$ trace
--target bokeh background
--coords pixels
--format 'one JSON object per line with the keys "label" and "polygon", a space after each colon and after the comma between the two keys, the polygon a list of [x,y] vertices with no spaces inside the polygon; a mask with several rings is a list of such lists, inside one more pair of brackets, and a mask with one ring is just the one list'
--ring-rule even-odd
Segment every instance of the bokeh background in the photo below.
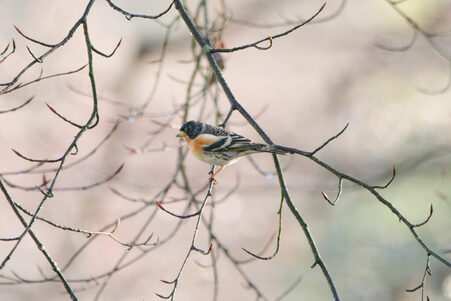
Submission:
{"label": "bokeh background", "polygon": [[[225,62],[224,76],[238,100],[257,120],[275,143],[310,151],[349,124],[347,131],[317,155],[342,172],[372,184],[382,184],[390,179],[393,165],[397,167],[397,178],[382,194],[413,223],[425,220],[433,203],[434,213],[430,221],[418,231],[427,245],[449,260],[451,251],[449,180],[451,111],[449,91],[439,92],[447,85],[450,75],[451,40],[446,34],[451,28],[451,4],[444,0],[425,1],[413,0],[403,1],[397,7],[428,32],[445,34],[433,40],[448,56],[442,56],[421,34],[408,51],[386,51],[382,47],[401,47],[411,40],[414,30],[385,0],[361,1],[349,0],[336,17],[327,21],[310,24],[277,41],[266,51],[251,49],[223,55]],[[102,1],[96,1],[88,19],[91,38],[96,48],[109,53],[122,37],[122,44],[111,59],[95,56],[94,65],[100,104],[100,125],[84,134],[78,144],[79,155],[69,157],[69,163],[90,152],[109,132],[119,117],[121,124],[112,137],[84,162],[62,172],[55,187],[67,188],[89,185],[107,177],[124,162],[124,168],[112,181],[88,190],[57,191],[46,203],[40,214],[56,223],[94,231],[143,205],[129,201],[113,193],[114,189],[132,198],[149,200],[172,179],[177,163],[177,148],[181,143],[174,137],[182,121],[172,111],[185,102],[189,78],[193,69],[191,36],[180,21],[169,40],[157,89],[143,117],[133,118],[127,108],[142,105],[151,97],[158,71],[165,26],[177,16],[175,8],[157,22],[137,18],[129,21]],[[425,253],[404,225],[368,192],[346,182],[340,202],[332,208],[322,197],[323,190],[331,197],[337,192],[337,178],[303,157],[284,156],[280,159],[285,167],[286,180],[294,202],[307,222],[342,300],[419,300],[421,294],[405,292],[420,283],[426,261]],[[30,157],[51,159],[61,156],[77,131],[48,110],[46,103],[72,120],[83,124],[89,116],[92,104],[87,69],[78,73],[42,81],[1,97],[1,110],[16,106],[31,96],[36,96],[31,103],[18,111],[0,115],[0,172],[10,182],[31,187],[43,182],[40,174],[4,175],[33,165],[10,152],[12,148]],[[264,175],[245,159],[221,172],[213,196],[218,200],[238,187],[228,198],[215,206],[214,232],[238,260],[250,258],[241,248],[259,252],[277,230],[280,191],[271,157],[263,154],[253,157]],[[27,41],[14,30],[14,24],[31,37],[50,43],[59,42],[82,14],[87,1],[21,1],[0,1],[0,48],[15,38],[17,52],[0,65],[0,82],[7,82],[32,60],[26,46],[39,56],[46,48]],[[303,279],[284,300],[331,300],[330,291],[319,268],[310,269],[314,259],[303,233],[288,209],[284,207],[281,245],[279,255],[271,261],[254,261],[243,266],[250,279],[273,301],[301,275]],[[154,293],[167,294],[172,287],[159,281],[174,278],[189,247],[195,224],[195,220],[185,220],[174,238],[113,276],[98,300],[160,300]],[[269,25],[308,18],[322,5],[322,1],[225,1],[230,21],[222,33],[222,42],[228,47],[242,45],[285,30],[291,26],[269,27],[242,24]],[[70,280],[93,277],[111,270],[127,249],[106,237],[100,237],[82,253],[65,273]],[[175,300],[212,300],[213,276],[207,257],[193,253],[182,276]],[[24,75],[22,81],[35,79],[43,68],[44,76],[76,69],[87,63],[83,34],[80,28],[68,43]],[[31,239],[26,237],[0,274],[32,280],[53,275],[51,269]],[[56,229],[37,221],[32,228],[61,267],[87,239],[84,235]],[[1,300],[68,300],[61,283],[0,285]],[[218,255],[219,300],[254,300],[255,296],[225,256]],[[427,277],[425,293],[433,300],[451,300],[451,269],[431,258],[432,277]],[[2,195],[0,205],[0,237],[14,237],[24,230]],[[201,189],[207,183],[209,166],[189,156],[185,160],[193,191]],[[144,233],[163,238],[176,227],[179,220],[160,211]],[[114,1],[123,8],[134,13],[155,14],[168,6],[167,1]],[[131,241],[153,208],[121,223],[115,234],[121,241]],[[40,192],[8,188],[13,199],[33,212],[42,197]],[[80,300],[93,300],[101,282],[73,283]],[[234,132],[262,141],[236,112],[228,125]],[[333,16],[343,2],[331,0],[318,18]],[[221,12],[221,2],[212,0],[209,6],[213,21]],[[207,249],[207,229],[200,227],[197,245]],[[214,122],[214,105],[207,100],[205,121]],[[0,250],[2,260],[13,246],[12,242],[1,242]],[[228,111],[228,102],[220,92],[219,107],[223,114]],[[184,203],[168,206],[174,213],[183,210]],[[200,105],[192,107],[189,118],[197,118]],[[144,151],[138,154],[129,151],[145,144]],[[137,247],[129,251],[130,258],[141,253]],[[168,198],[181,198],[183,193],[170,192]],[[155,136],[162,122],[170,125]],[[270,254],[275,246],[274,240],[265,254]],[[187,1],[188,7],[195,7],[196,1]],[[210,89],[213,95],[218,90],[214,84]]]}

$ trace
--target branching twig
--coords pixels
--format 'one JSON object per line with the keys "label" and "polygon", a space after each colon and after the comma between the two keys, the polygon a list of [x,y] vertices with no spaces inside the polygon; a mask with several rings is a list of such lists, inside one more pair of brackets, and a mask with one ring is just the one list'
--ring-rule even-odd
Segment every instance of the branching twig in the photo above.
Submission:
{"label": "branching twig", "polygon": [[46,106],[50,109],[49,110],[60,118],[64,121],[75,127],[79,128],[79,129],[83,128],[83,126],[76,123],[68,119],[60,114],[51,106],[47,103],[46,102]]}
{"label": "branching twig", "polygon": [[[87,190],[94,187],[104,184],[110,181],[119,174],[125,164],[121,164],[115,171],[103,179],[102,179],[90,184],[81,186],[65,187],[52,187],[52,189],[49,188],[47,192],[48,196],[53,196],[53,191],[76,191]],[[2,176],[0,176],[0,180],[1,178],[7,186],[14,188],[19,189],[26,191],[34,191],[38,190],[43,192],[41,187],[46,187],[47,181],[42,184],[35,186],[23,186],[15,184],[11,181],[7,180]],[[58,169],[61,170],[63,169]]]}
{"label": "branching twig", "polygon": [[75,32],[78,28],[84,21],[86,19],[95,0],[90,0],[85,9],[82,16],[80,18],[72,27],[69,31],[67,35],[58,43],[54,44],[49,44],[36,40],[30,38],[22,34],[21,31],[16,28],[20,34],[29,40],[37,43],[43,46],[52,47],[48,51],[43,54],[35,59],[22,69],[10,82],[4,83],[0,83],[0,86],[4,86],[0,91],[0,95],[3,94],[11,88],[15,84],[16,84],[23,74],[38,62],[41,61],[41,62],[48,56],[59,48],[67,43],[71,39]]}
{"label": "branching twig", "polygon": [[63,76],[63,75],[67,75],[76,73],[84,69],[87,65],[88,64],[86,64],[81,67],[74,70],[60,73],[50,75],[46,76],[42,76],[43,71],[41,69],[41,72],[38,78],[25,83],[22,83],[18,85],[13,88],[2,93],[3,94],[11,93],[12,92],[25,87],[34,83],[39,82],[46,79]]}
{"label": "branching twig", "polygon": [[8,51],[10,44],[11,43],[8,43],[4,50],[0,53],[0,64],[4,62],[8,57],[14,53],[15,53],[16,47],[15,41],[16,40],[12,39],[12,50],[8,54],[4,54]]}
{"label": "branching twig", "polygon": [[276,242],[276,246],[275,250],[272,255],[264,257],[259,255],[257,255],[243,248],[244,251],[250,255],[258,259],[263,260],[270,260],[274,258],[278,253],[279,252],[281,235],[282,229],[282,211],[284,199],[284,195],[282,194],[280,202],[280,204],[278,212],[279,217],[278,222],[278,229]]}
{"label": "branching twig", "polygon": [[[264,38],[258,41],[241,46],[230,48],[225,49],[221,48],[214,48],[208,49],[209,52],[214,53],[221,52],[226,53],[233,52],[241,50],[248,48],[255,48],[261,50],[266,50],[272,47],[273,40],[287,35],[298,29],[311,21],[324,9],[326,3],[324,3],[316,13],[311,17],[305,21],[299,24],[284,32]],[[264,42],[269,42],[269,46],[259,46]]]}
{"label": "branching twig", "polygon": [[15,214],[19,220],[25,228],[25,230],[21,236],[16,242],[15,246],[3,261],[0,265],[0,270],[3,269],[6,263],[11,257],[14,251],[17,247],[20,242],[22,237],[28,232],[39,249],[43,254],[63,284],[67,292],[73,301],[77,301],[78,299],[75,295],[70,285],[61,271],[58,267],[56,263],[50,256],[43,246],[43,245],[31,229],[32,222],[37,215],[37,210],[28,224],[24,219],[19,212],[7,190],[0,179],[0,188]]}
{"label": "branching twig", "polygon": [[[238,260],[215,233],[215,205],[224,201],[238,188],[240,181],[219,200],[212,195],[213,181],[207,182],[198,190],[191,189],[197,184],[190,178],[185,162],[186,150],[179,146],[176,151],[177,159],[172,177],[168,184],[153,197],[134,197],[112,188],[112,192],[139,207],[114,219],[97,231],[90,231],[58,224],[42,216],[41,207],[58,191],[86,190],[110,181],[121,171],[123,165],[104,179],[97,180],[92,184],[76,187],[61,187],[56,184],[62,171],[78,164],[93,155],[112,135],[124,119],[130,124],[139,118],[164,117],[164,121],[153,122],[159,126],[145,133],[150,137],[137,147],[125,147],[130,151],[129,155],[141,152],[170,151],[176,147],[168,147],[166,140],[155,143],[164,130],[174,128],[173,119],[180,117],[183,123],[189,118],[203,120],[213,116],[216,123],[225,128],[234,112],[240,113],[247,124],[251,125],[266,143],[277,149],[293,154],[302,156],[336,176],[338,180],[338,193],[332,202],[323,191],[323,197],[333,206],[340,200],[344,180],[353,183],[367,191],[392,212],[409,230],[416,241],[426,252],[427,262],[421,283],[415,288],[407,291],[415,291],[421,288],[423,298],[426,274],[430,274],[430,256],[451,268],[450,262],[435,252],[419,236],[417,228],[426,225],[432,217],[433,209],[431,204],[429,215],[420,223],[412,223],[387,199],[379,194],[380,189],[386,189],[394,180],[397,169],[393,166],[393,175],[385,185],[371,185],[338,170],[316,156],[322,150],[346,131],[348,123],[343,129],[311,151],[274,144],[272,140],[256,121],[259,114],[251,115],[235,97],[223,76],[224,60],[219,53],[236,51],[247,48],[270,49],[275,39],[285,36],[304,25],[334,17],[341,11],[347,1],[343,0],[335,13],[322,19],[318,18],[325,5],[306,21],[288,19],[283,25],[295,25],[289,30],[239,47],[225,48],[221,38],[224,25],[230,21],[230,17],[219,15],[219,20],[212,21],[209,12],[210,8],[206,0],[199,0],[192,17],[185,8],[183,0],[173,0],[162,13],[155,15],[133,14],[106,0],[109,6],[130,20],[135,17],[154,20],[169,13],[173,5],[179,13],[167,24],[156,21],[166,29],[157,64],[156,75],[148,97],[141,106],[135,107],[118,101],[106,100],[128,111],[117,114],[121,118],[106,136],[87,154],[68,164],[66,160],[83,148],[80,139],[84,132],[95,127],[105,120],[100,118],[93,53],[106,58],[112,57],[122,42],[122,37],[109,55],[93,47],[88,26],[88,15],[95,0],[90,0],[81,16],[60,42],[53,44],[40,41],[24,34],[16,27],[17,31],[24,39],[50,49],[39,56],[26,47],[33,60],[18,72],[10,82],[1,84],[0,95],[11,92],[42,80],[77,72],[88,66],[90,92],[82,94],[89,96],[92,101],[92,108],[88,117],[84,122],[76,123],[56,111],[50,104],[46,105],[55,115],[76,128],[76,134],[58,159],[33,159],[13,150],[18,157],[35,164],[18,172],[7,172],[0,174],[0,189],[24,228],[20,235],[14,237],[0,238],[0,241],[10,241],[13,246],[0,264],[0,270],[9,262],[25,236],[29,234],[55,273],[47,277],[39,266],[41,278],[33,280],[12,271],[12,277],[0,275],[3,280],[0,284],[12,285],[30,283],[61,282],[72,299],[76,300],[75,292],[98,287],[94,300],[99,300],[113,276],[125,268],[139,261],[145,256],[172,239],[182,226],[184,219],[195,218],[196,222],[191,238],[191,243],[174,279],[163,283],[172,285],[170,293],[165,296],[157,294],[161,298],[174,299],[188,261],[194,251],[204,255],[211,255],[210,264],[202,266],[211,268],[214,280],[213,301],[217,300],[220,275],[220,259],[226,257],[258,300],[270,300],[263,291],[247,273],[242,265],[255,259],[270,260],[279,253],[282,228],[282,210],[284,201],[301,228],[313,255],[313,267],[319,267],[334,299],[339,300],[337,289],[311,233],[306,219],[295,206],[288,189],[277,155],[273,155],[276,174],[261,172],[267,175],[277,175],[281,193],[275,251],[269,256],[262,256],[273,243],[273,236],[257,255],[244,249],[251,257],[244,260]],[[192,57],[188,61],[194,66],[189,79],[178,81],[186,85],[186,97],[184,103],[173,104],[173,109],[160,113],[146,110],[156,94],[161,78],[169,41],[181,18],[193,37],[191,47]],[[18,82],[35,63],[42,63],[49,55],[68,42],[81,26],[89,64],[73,71],[43,77],[43,69],[37,78],[25,83]],[[132,251],[123,253],[113,266],[92,276],[69,279],[62,275],[96,238],[106,236]],[[36,219],[59,230],[85,234],[88,238],[60,270],[36,236],[33,227]],[[160,240],[159,235],[155,243],[149,243],[155,233],[150,227],[160,209],[177,218],[175,226]],[[42,192],[34,210],[29,210],[13,200],[6,189],[5,184],[15,188]],[[140,214],[145,215],[145,220],[135,230],[134,238],[122,241],[114,235],[120,221],[132,219]],[[426,32],[413,21],[400,11],[402,15],[414,29],[414,35],[411,41],[395,50],[407,50],[414,44],[417,34],[422,34],[434,48],[451,63],[450,59],[434,41],[435,35]],[[42,182],[35,186],[19,186],[5,179],[5,175],[26,175],[42,173]],[[169,211],[166,205],[175,202],[184,204],[184,208],[179,215]],[[9,43],[0,55],[0,63],[15,51],[16,46],[13,38],[11,53]],[[208,240],[204,248],[197,246],[200,229],[206,229]],[[220,89],[224,91],[229,103],[228,111],[221,112]],[[299,278],[275,299],[280,300],[296,287],[302,279]],[[0,113],[16,111],[31,102],[32,97],[23,104]],[[76,291],[71,288],[71,282],[82,283],[83,287]],[[393,6],[401,2],[387,1]],[[30,217],[28,223],[24,218],[24,213]],[[447,87],[451,84],[451,73]],[[225,3],[220,1],[224,11]]]}
{"label": "branching twig", "polygon": [[[405,291],[410,292],[414,292],[421,288],[421,301],[425,300],[424,299],[424,289],[426,277],[427,275],[431,276],[430,260],[430,256],[428,253],[426,263],[424,270],[423,276],[421,281],[419,285],[416,287],[412,289],[408,289]],[[428,296],[427,299],[429,300]]]}
{"label": "branching twig", "polygon": [[428,94],[435,95],[441,94],[448,90],[451,85],[451,53],[437,43],[435,38],[441,35],[428,32],[420,26],[402,10],[397,5],[405,0],[396,1],[388,0],[384,0],[409,24],[409,25],[415,32],[412,39],[406,46],[397,48],[381,47],[381,48],[392,51],[406,51],[411,48],[416,40],[417,33],[421,35],[434,50],[443,58],[448,61],[449,69],[448,74],[449,72],[447,84],[442,88],[436,91],[432,91],[425,89],[417,89],[420,91]]}
{"label": "branching twig", "polygon": [[[174,280],[170,281],[162,280],[162,282],[169,284],[173,284],[171,292],[166,296],[156,293],[157,296],[164,299],[169,299],[174,300],[175,293],[179,283],[182,272],[185,266],[192,251],[196,251],[204,255],[208,255],[212,248],[212,244],[210,244],[208,251],[204,251],[196,247],[195,244],[196,239],[202,217],[203,210],[209,197],[211,197],[211,192],[214,182],[210,181],[208,186],[207,191],[202,204],[199,209],[195,214],[197,218],[196,224],[192,238],[191,245],[186,255]],[[178,216],[173,214],[166,210],[157,202],[158,206],[164,211],[169,213],[174,216],[181,218],[186,218],[186,216]]]}
{"label": "branching twig", "polygon": [[[284,27],[290,25],[294,25],[304,21],[305,19],[300,17],[296,17],[295,20],[290,20],[286,18],[281,22],[273,23],[258,23],[244,19],[239,19],[237,18],[224,16],[224,18],[231,22],[257,28],[267,28]],[[316,18],[309,23],[320,23],[329,21],[337,17],[344,9],[347,3],[347,0],[341,0],[341,2],[337,9],[332,13],[321,18]]]}

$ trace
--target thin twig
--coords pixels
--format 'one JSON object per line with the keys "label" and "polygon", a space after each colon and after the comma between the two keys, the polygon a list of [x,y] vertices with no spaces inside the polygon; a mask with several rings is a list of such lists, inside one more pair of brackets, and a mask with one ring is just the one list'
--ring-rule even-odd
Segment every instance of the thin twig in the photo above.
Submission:
{"label": "thin twig", "polygon": [[[231,48],[213,48],[209,49],[209,52],[214,53],[220,52],[224,53],[228,53],[237,51],[242,50],[248,48],[255,48],[261,50],[266,50],[272,47],[273,44],[273,40],[287,35],[305,25],[314,19],[318,15],[319,15],[324,8],[326,4],[325,2],[316,13],[311,17],[305,21],[299,24],[284,32],[261,39],[255,42],[240,46]],[[259,46],[264,42],[269,42],[269,46]]]}
{"label": "thin twig", "polygon": [[34,96],[31,97],[26,101],[22,104],[16,107],[9,109],[0,111],[0,114],[12,112],[18,110],[22,108],[31,102],[34,98]]}
{"label": "thin twig", "polygon": [[133,18],[155,19],[157,19],[166,14],[172,8],[173,2],[172,0],[171,2],[167,9],[166,9],[162,12],[156,15],[152,15],[136,14],[130,13],[117,6],[110,0],[106,0],[107,3],[115,10],[119,12],[125,16],[127,20],[131,20]]}

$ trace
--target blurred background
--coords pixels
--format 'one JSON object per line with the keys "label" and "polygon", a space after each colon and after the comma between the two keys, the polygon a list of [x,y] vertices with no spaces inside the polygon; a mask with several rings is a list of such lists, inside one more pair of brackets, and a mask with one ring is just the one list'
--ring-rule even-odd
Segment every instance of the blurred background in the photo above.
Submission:
{"label": "blurred background", "polygon": [[[435,212],[428,223],[417,230],[426,244],[449,261],[451,257],[451,206],[449,192],[451,106],[449,94],[451,40],[447,34],[451,27],[451,2],[443,0],[426,1],[409,0],[392,7],[388,1],[330,1],[315,21],[274,42],[267,52],[252,48],[224,55],[224,77],[237,98],[275,143],[311,151],[350,123],[345,133],[316,155],[336,169],[370,184],[383,185],[391,178],[393,165],[397,166],[397,176],[389,188],[380,192],[413,224],[425,220],[432,204]],[[195,68],[191,36],[173,8],[157,21],[135,18],[130,21],[103,1],[96,1],[88,17],[90,37],[96,48],[109,54],[122,37],[121,45],[111,59],[94,55],[94,70],[99,100],[100,124],[78,140],[78,154],[67,158],[67,165],[89,155],[87,159],[65,170],[57,177],[55,196],[47,200],[39,215],[58,224],[95,232],[122,217],[114,236],[127,243],[138,237],[141,242],[154,233],[149,242],[164,241],[181,221],[153,206],[145,206],[171,181],[177,168],[180,143],[175,136],[182,122],[181,110],[189,95],[193,95],[187,118],[214,123],[217,110],[226,115],[229,107],[227,99],[214,83],[199,97],[204,84],[198,76],[189,90],[188,84]],[[324,191],[333,200],[339,179],[304,157],[287,155],[280,158],[292,198],[308,225],[342,300],[420,300],[420,292],[405,292],[421,283],[427,255],[408,230],[391,211],[360,187],[345,182],[340,202],[332,207],[321,196]],[[92,111],[92,95],[87,67],[80,72],[44,80],[1,96],[0,111],[15,107],[34,95],[32,102],[17,111],[0,114],[0,172],[4,180],[27,189],[54,177],[54,171],[18,173],[35,165],[15,155],[11,148],[30,158],[49,159],[60,158],[79,130],[60,119],[45,104],[80,125],[87,121]],[[80,300],[136,300],[160,300],[154,293],[167,295],[173,287],[160,281],[174,279],[190,246],[196,219],[184,220],[175,235],[159,246],[128,249],[105,235],[97,238],[63,271],[74,287]],[[271,156],[264,154],[254,155],[253,163],[245,159],[221,172],[212,193],[217,204],[206,209],[207,218],[214,212],[213,233],[237,260],[250,259],[242,248],[259,253],[277,232],[280,191]],[[0,1],[0,50],[14,39],[17,51],[0,64],[0,83],[9,82],[32,60],[27,45],[37,57],[49,49],[24,39],[12,26],[17,26],[24,34],[49,44],[59,43],[82,15],[87,1],[19,1]],[[301,276],[301,282],[282,300],[332,300],[330,290],[319,268],[310,269],[314,258],[300,226],[284,205],[280,253],[271,261],[256,261],[240,266],[268,300],[275,300]],[[208,1],[210,24],[215,26],[211,37],[231,48],[285,31],[316,13],[323,1]],[[69,300],[60,282],[19,283],[7,279],[32,281],[54,276],[50,266],[27,235],[1,273],[1,300]],[[87,53],[81,26],[70,41],[26,72],[18,82],[26,82],[44,76],[74,70],[87,64]],[[192,253],[176,290],[175,300],[212,300],[214,284],[211,257]],[[64,266],[87,240],[86,235],[62,230],[37,220],[32,228],[60,267]],[[216,244],[212,246],[217,255],[218,300],[255,300],[255,293]],[[451,270],[431,257],[432,276],[426,276],[425,293],[432,300],[451,300]],[[192,191],[199,191],[199,201],[205,196],[210,167],[187,154],[184,162]],[[24,230],[2,194],[0,205],[0,238],[15,237]],[[167,8],[169,1],[117,1],[113,3],[132,13],[155,14]],[[33,213],[42,198],[41,192],[6,186],[12,198]],[[260,142],[257,134],[236,111],[229,122],[229,129]],[[182,215],[187,199],[181,188],[168,191],[165,201],[183,200],[165,207]],[[208,250],[208,229],[201,225],[195,246]],[[441,35],[428,39],[411,26],[395,7],[427,33]],[[9,253],[15,242],[0,242],[1,260]],[[95,278],[111,271],[118,264],[130,263],[110,277]],[[122,163],[124,167],[112,180],[84,189],[113,175]],[[172,25],[163,59],[162,52],[168,24]],[[192,15],[196,14],[197,1],[186,1]],[[276,246],[274,238],[264,255],[271,255]],[[110,133],[118,119],[120,125],[100,147],[100,143]],[[414,44],[405,51],[387,51],[408,46],[415,34]],[[201,63],[201,73],[208,75],[205,61]],[[57,167],[48,163],[36,170]],[[138,211],[131,219],[122,216]],[[154,213],[155,217],[143,228]]]}

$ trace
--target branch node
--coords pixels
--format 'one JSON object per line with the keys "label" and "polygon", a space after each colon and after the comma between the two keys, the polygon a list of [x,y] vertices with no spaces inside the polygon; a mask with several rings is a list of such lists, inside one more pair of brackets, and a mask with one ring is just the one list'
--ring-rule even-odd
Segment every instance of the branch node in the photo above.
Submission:
{"label": "branch node", "polygon": [[14,53],[15,53],[16,47],[15,41],[16,40],[12,39],[12,49],[10,53],[6,54],[7,50],[9,49],[10,43],[8,43],[4,50],[0,53],[0,63],[4,62],[8,57]]}
{"label": "branch node", "polygon": [[79,150],[78,147],[77,143],[74,143],[73,146],[74,149],[75,147],[75,150],[69,154],[73,155],[77,155]]}
{"label": "branch node", "polygon": [[99,115],[97,111],[95,115],[95,120],[93,124],[92,125],[88,125],[88,129],[92,129],[94,128],[98,125],[99,121]]}
{"label": "branch node", "polygon": [[60,118],[64,121],[70,124],[75,127],[79,128],[80,129],[84,127],[68,119],[59,113],[51,106],[47,103],[46,102],[46,106],[50,109],[49,110]]}
{"label": "branch node", "polygon": [[49,198],[53,198],[54,195],[52,191],[50,191],[50,190],[46,192],[38,185],[36,185],[36,188],[44,195]]}
{"label": "branch node", "polygon": [[318,266],[318,262],[316,259],[315,261],[311,266],[310,268],[312,269],[316,267],[317,264]]}
{"label": "branch node", "polygon": [[202,52],[205,54],[211,53],[209,52],[213,49],[212,48],[210,45],[206,44],[202,47]]}
{"label": "branch node", "polygon": [[335,135],[331,137],[327,140],[321,145],[311,152],[310,151],[309,156],[313,156],[319,151],[322,149],[328,144],[332,141],[334,140],[344,133],[347,128],[348,128],[349,124],[348,122],[343,129]]}
{"label": "branch node", "polygon": [[31,56],[39,63],[43,63],[42,59],[39,58],[35,56],[31,50],[27,45],[26,47]]}

